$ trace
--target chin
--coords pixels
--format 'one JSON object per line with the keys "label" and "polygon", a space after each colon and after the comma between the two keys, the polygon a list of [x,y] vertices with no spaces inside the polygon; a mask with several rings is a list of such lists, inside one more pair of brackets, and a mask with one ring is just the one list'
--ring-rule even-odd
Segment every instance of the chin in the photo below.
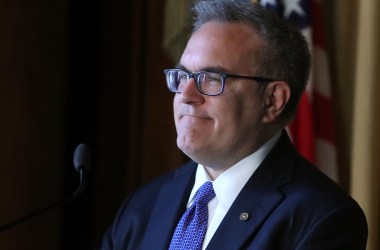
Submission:
{"label": "chin", "polygon": [[197,148],[193,143],[186,142],[185,140],[178,140],[177,138],[177,145],[180,150],[186,155],[193,160],[198,162],[198,156],[200,151],[198,146]]}
{"label": "chin", "polygon": [[178,148],[187,156],[192,160],[197,163],[205,166],[212,165],[211,163],[210,165],[210,155],[204,153],[208,150],[203,149],[202,151],[201,147],[196,147],[193,145],[178,145]]}

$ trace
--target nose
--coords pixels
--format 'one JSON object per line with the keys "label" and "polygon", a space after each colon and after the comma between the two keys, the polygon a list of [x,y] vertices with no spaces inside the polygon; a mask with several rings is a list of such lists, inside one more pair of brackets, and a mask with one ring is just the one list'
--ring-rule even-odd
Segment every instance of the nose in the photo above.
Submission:
{"label": "nose", "polygon": [[187,83],[183,88],[182,91],[179,95],[182,102],[188,104],[196,104],[203,103],[205,96],[198,91],[194,78],[190,78]]}

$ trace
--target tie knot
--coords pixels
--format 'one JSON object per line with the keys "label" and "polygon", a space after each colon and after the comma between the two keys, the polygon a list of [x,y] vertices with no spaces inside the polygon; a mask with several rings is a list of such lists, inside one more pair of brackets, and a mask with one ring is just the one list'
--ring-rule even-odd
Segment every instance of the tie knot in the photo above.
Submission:
{"label": "tie knot", "polygon": [[207,181],[200,187],[195,198],[194,203],[205,205],[207,205],[210,200],[215,197],[215,194],[212,183],[213,182]]}

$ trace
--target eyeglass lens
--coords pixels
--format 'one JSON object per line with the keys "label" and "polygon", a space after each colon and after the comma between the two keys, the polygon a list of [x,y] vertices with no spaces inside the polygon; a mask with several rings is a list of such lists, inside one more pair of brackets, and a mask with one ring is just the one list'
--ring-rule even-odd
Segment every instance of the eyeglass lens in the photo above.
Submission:
{"label": "eyeglass lens", "polygon": [[170,90],[176,92],[182,92],[183,88],[189,81],[190,77],[194,77],[197,85],[198,90],[202,93],[210,95],[216,95],[221,93],[223,86],[223,78],[220,74],[211,72],[198,72],[193,75],[189,74],[189,73],[182,70],[168,70],[167,73],[167,79]]}

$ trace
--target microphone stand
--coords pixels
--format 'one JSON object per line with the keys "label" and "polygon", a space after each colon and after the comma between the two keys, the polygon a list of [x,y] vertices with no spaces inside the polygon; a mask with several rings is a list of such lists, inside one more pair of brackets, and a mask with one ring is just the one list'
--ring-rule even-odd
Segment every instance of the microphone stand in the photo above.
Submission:
{"label": "microphone stand", "polygon": [[64,205],[70,202],[76,198],[83,192],[85,184],[86,168],[82,167],[79,167],[78,171],[80,175],[80,181],[79,185],[74,193],[69,196],[68,196],[62,200],[53,202],[54,203],[49,204],[42,208],[32,212],[22,217],[4,225],[0,226],[0,233],[21,223],[39,215],[49,210],[59,206]]}

